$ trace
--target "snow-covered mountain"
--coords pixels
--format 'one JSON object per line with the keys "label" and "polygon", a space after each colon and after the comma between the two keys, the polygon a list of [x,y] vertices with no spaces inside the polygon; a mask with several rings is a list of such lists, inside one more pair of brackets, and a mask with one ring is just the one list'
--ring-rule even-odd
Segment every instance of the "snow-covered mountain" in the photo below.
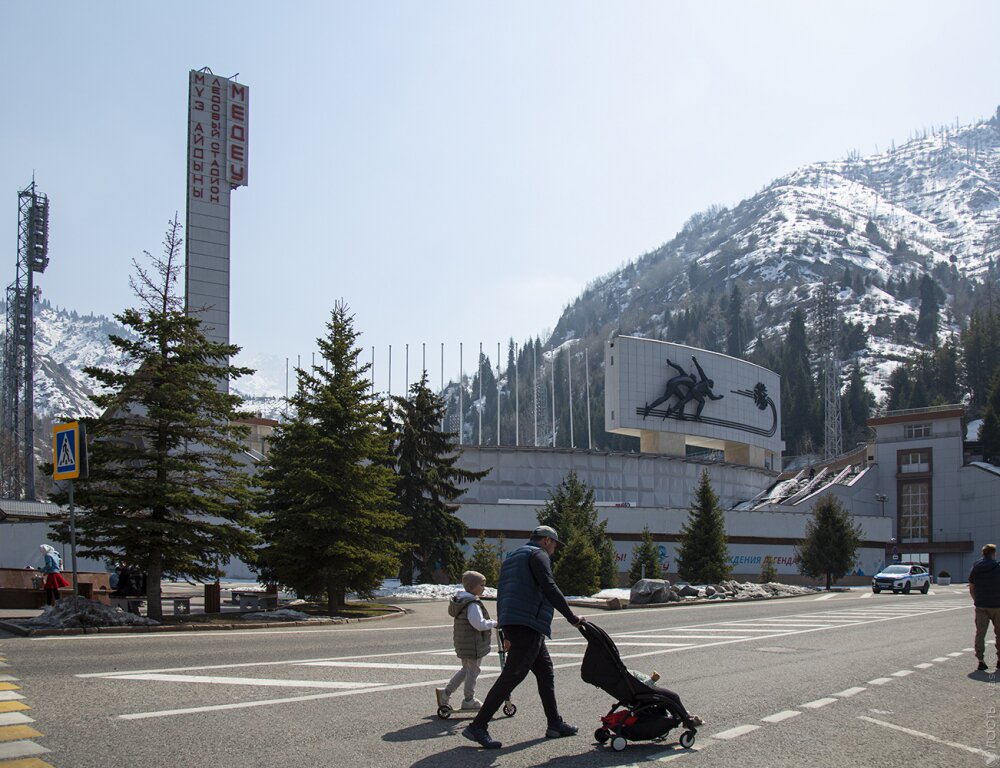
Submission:
{"label": "snow-covered mountain", "polygon": [[595,282],[561,315],[550,344],[559,345],[573,339],[592,342],[616,332],[673,340],[719,349],[723,325],[721,300],[737,283],[754,325],[754,337],[745,339],[744,352],[752,349],[756,339],[781,339],[793,308],[812,309],[820,285],[835,284],[841,318],[863,329],[864,342],[851,353],[861,364],[871,388],[880,394],[889,372],[921,346],[912,338],[920,301],[913,291],[914,279],[930,274],[946,296],[940,312],[939,337],[952,332],[969,315],[969,282],[979,280],[1000,255],[1000,107],[992,119],[963,127],[943,128],[876,155],[812,164],[787,174],[732,209],[717,207],[693,216],[671,241]]}
{"label": "snow-covered mountain", "polygon": [[[93,366],[124,370],[124,361],[109,341],[109,335],[129,336],[128,330],[112,319],[99,315],[80,315],[72,310],[57,308],[45,301],[35,306],[35,353],[34,390],[36,415],[44,419],[73,418],[98,415],[98,410],[88,397],[94,390],[95,382],[83,372],[84,367]],[[232,387],[233,391],[245,397],[245,410],[267,418],[278,418],[284,409],[284,361],[264,356],[241,354],[236,363],[257,370],[253,376],[242,378]],[[5,322],[4,306],[0,301],[0,334]]]}

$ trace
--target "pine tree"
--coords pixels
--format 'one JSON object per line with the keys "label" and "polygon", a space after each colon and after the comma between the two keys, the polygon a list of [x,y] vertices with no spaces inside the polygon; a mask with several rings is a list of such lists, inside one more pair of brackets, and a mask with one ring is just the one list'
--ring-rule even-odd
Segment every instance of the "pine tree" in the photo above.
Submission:
{"label": "pine tree", "polygon": [[993,464],[1000,463],[1000,373],[994,379],[994,384],[988,400],[978,438],[981,444],[984,460]]}
{"label": "pine tree", "polygon": [[358,335],[346,305],[340,301],[333,307],[325,336],[317,340],[322,362],[308,369],[296,368],[297,389],[290,401],[294,415],[274,431],[268,465],[260,475],[266,494],[263,509],[267,514],[263,529],[267,544],[260,554],[260,572],[267,581],[285,585],[301,596],[325,597],[331,615],[344,605],[347,591],[368,594],[399,570],[401,545],[397,539],[405,520],[397,511],[393,491],[395,479],[383,405],[370,390],[367,364],[359,364],[360,348],[354,345]]}
{"label": "pine tree", "polygon": [[496,586],[501,563],[501,551],[499,546],[490,544],[487,540],[485,531],[481,531],[480,535],[474,543],[472,549],[472,553],[465,565],[467,570],[474,570],[483,574],[488,585]]}
{"label": "pine tree", "polygon": [[[617,565],[613,544],[606,532],[607,520],[599,521],[593,491],[580,481],[575,471],[571,470],[551,495],[549,500],[537,514],[538,524],[551,526],[559,533],[562,540],[567,543],[573,529],[582,531],[599,557],[600,563],[598,570],[600,586],[606,588],[617,586]],[[560,547],[553,556],[553,567],[556,566],[568,547]]]}
{"label": "pine tree", "polygon": [[455,514],[460,506],[454,503],[465,491],[457,484],[482,479],[489,471],[474,472],[455,467],[460,456],[455,443],[456,433],[442,432],[440,428],[445,409],[444,400],[428,388],[426,370],[420,380],[412,385],[408,397],[394,397],[395,415],[394,453],[396,475],[395,492],[398,510],[405,519],[402,535],[408,546],[402,557],[400,577],[403,584],[412,584],[415,572],[423,583],[433,583],[435,570],[443,570],[449,580],[456,580],[462,572],[464,560],[460,545],[465,543],[465,525]]}
{"label": "pine tree", "polygon": [[569,535],[565,538],[562,555],[554,567],[554,577],[565,595],[590,597],[600,589],[599,580],[600,558],[590,539],[583,530],[574,527],[570,529]]}
{"label": "pine tree", "polygon": [[857,551],[861,542],[861,528],[852,523],[850,516],[832,494],[819,499],[813,510],[813,519],[807,523],[805,539],[796,547],[796,556],[800,573],[815,578],[825,577],[827,591],[832,583],[849,573],[857,561]]}
{"label": "pine tree", "polygon": [[710,481],[708,471],[703,471],[702,476],[689,512],[688,520],[683,524],[677,555],[678,574],[686,581],[699,584],[713,584],[728,578],[731,571],[725,529],[724,515]]}
{"label": "pine tree", "polygon": [[[148,616],[162,618],[160,588],[162,577],[206,579],[220,576],[220,564],[234,558],[253,559],[253,494],[249,487],[249,475],[240,461],[245,430],[234,424],[241,399],[218,385],[254,372],[228,363],[240,347],[206,340],[199,318],[186,314],[182,295],[175,293],[183,268],[181,228],[176,215],[167,228],[161,257],[144,252],[153,270],[133,259],[135,274],[129,281],[140,304],[114,317],[131,332],[128,338],[111,334],[110,342],[121,354],[124,365],[115,368],[89,367],[83,370],[97,382],[102,393],[91,398],[104,412],[100,418],[85,420],[90,439],[89,479],[76,481],[77,541],[80,555],[137,566],[146,572]],[[65,494],[55,494],[52,499],[63,504]]]}
{"label": "pine tree", "polygon": [[929,274],[924,274],[919,283],[920,306],[916,328],[916,335],[918,340],[925,343],[930,343],[936,341],[940,310],[940,301],[939,296],[941,289]]}
{"label": "pine tree", "polygon": [[763,560],[760,575],[759,582],[763,584],[776,582],[778,577],[775,559],[772,555],[766,555]]}
{"label": "pine tree", "polygon": [[643,578],[660,578],[661,570],[659,550],[653,539],[648,527],[645,526],[642,533],[640,543],[633,548],[632,555],[632,564],[628,573],[629,584],[633,585]]}

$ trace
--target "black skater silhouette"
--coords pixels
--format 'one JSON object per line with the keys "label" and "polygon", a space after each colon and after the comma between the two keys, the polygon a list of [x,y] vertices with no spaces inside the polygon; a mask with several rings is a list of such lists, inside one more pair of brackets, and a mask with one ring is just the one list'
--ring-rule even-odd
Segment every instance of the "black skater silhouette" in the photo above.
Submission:
{"label": "black skater silhouette", "polygon": [[686,404],[692,400],[697,401],[698,405],[693,418],[699,420],[705,405],[706,397],[712,400],[724,399],[722,395],[715,395],[712,389],[714,381],[708,378],[694,356],[692,356],[692,360],[698,372],[700,378],[689,387],[687,392],[681,397],[675,405],[668,408],[666,415],[676,414],[677,418],[682,420],[686,418],[684,411]]}
{"label": "black skater silhouette", "polygon": [[[676,396],[679,400],[687,394],[697,383],[695,377],[667,358],[666,364],[674,369],[679,373],[667,380],[663,395],[651,403],[647,403],[644,409],[643,418],[647,417],[652,409]],[[667,415],[670,412],[668,408]]]}

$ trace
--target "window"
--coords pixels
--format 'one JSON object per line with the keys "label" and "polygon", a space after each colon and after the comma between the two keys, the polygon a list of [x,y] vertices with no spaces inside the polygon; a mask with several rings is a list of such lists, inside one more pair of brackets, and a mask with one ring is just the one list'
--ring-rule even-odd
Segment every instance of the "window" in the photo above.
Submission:
{"label": "window", "polygon": [[900,514],[899,529],[900,541],[928,541],[930,510],[930,485],[926,482],[910,482],[902,485],[900,500]]}
{"label": "window", "polygon": [[931,423],[924,423],[920,424],[904,424],[904,438],[925,438],[931,436]]}
{"label": "window", "polygon": [[930,472],[930,450],[921,450],[919,451],[900,452],[899,457],[899,469],[900,473],[925,473]]}

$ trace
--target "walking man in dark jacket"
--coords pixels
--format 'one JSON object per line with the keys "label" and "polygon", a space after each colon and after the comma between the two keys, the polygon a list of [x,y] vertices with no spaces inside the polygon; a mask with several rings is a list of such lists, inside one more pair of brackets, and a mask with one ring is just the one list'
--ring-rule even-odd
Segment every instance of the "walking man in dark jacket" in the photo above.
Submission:
{"label": "walking man in dark jacket", "polygon": [[552,738],[575,735],[578,728],[563,721],[558,711],[554,686],[554,668],[545,644],[545,637],[551,637],[551,622],[556,609],[575,627],[585,620],[573,613],[553,578],[550,558],[560,541],[557,532],[549,526],[538,526],[532,533],[530,540],[504,560],[498,582],[497,620],[509,645],[504,668],[487,695],[476,717],[463,731],[463,735],[486,749],[500,749],[501,743],[490,736],[487,729],[490,719],[530,671],[535,675],[539,694],[547,720],[546,737]]}
{"label": "walking man in dark jacket", "polygon": [[977,671],[986,671],[985,654],[985,637],[991,621],[994,629],[996,647],[998,654],[998,663],[1000,663],[1000,564],[995,559],[997,547],[991,543],[982,547],[982,559],[974,564],[968,578],[970,595],[973,599],[975,607],[975,621],[976,629],[974,649],[978,662]]}

